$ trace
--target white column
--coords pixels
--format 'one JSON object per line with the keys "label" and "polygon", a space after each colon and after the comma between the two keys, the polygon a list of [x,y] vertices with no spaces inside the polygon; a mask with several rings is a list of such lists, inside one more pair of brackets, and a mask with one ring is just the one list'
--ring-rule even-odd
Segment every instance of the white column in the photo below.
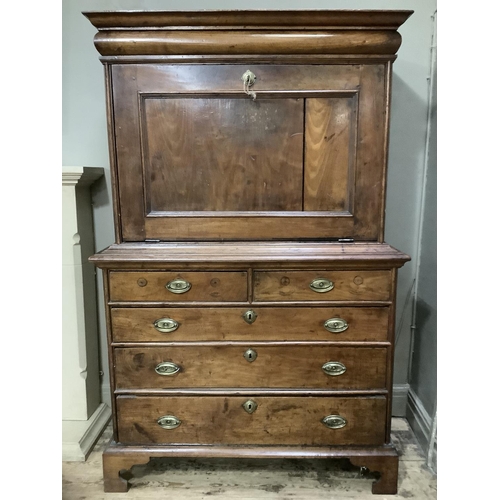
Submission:
{"label": "white column", "polygon": [[104,172],[102,168],[81,167],[63,167],[62,176],[62,292],[63,300],[62,336],[63,358],[62,369],[63,391],[62,398],[63,460],[84,461],[102,430],[109,420],[112,410],[100,401],[99,374],[98,327],[96,292],[95,267],[88,261],[88,257],[94,253],[94,236],[90,187],[93,182],[102,176]]}

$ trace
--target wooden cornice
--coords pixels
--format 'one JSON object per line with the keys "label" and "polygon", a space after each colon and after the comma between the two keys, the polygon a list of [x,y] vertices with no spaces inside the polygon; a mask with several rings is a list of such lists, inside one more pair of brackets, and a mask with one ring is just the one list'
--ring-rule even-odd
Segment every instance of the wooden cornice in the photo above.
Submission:
{"label": "wooden cornice", "polygon": [[94,40],[95,46],[103,58],[111,61],[144,58],[200,57],[281,56],[287,57],[294,56],[372,57],[376,56],[388,59],[393,59],[401,43],[401,37],[397,30],[413,12],[408,10],[394,11],[368,10],[316,10],[312,11],[205,11],[181,12],[147,11],[87,12],[83,13],[98,30]]}

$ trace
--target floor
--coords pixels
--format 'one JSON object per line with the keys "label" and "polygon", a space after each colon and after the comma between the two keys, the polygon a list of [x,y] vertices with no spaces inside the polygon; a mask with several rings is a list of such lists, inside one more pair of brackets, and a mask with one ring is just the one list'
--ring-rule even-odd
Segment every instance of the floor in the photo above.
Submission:
{"label": "floor", "polygon": [[145,499],[193,500],[198,499],[228,500],[285,499],[299,500],[332,499],[338,500],[351,499],[393,500],[404,499],[437,499],[437,477],[425,466],[425,457],[405,419],[393,418],[393,441],[400,453],[399,490],[397,495],[371,495],[371,487],[374,478],[370,474],[362,476],[358,468],[343,460],[301,460],[279,459],[269,460],[187,459],[152,459],[149,464],[133,466],[129,493],[103,493],[101,454],[111,436],[111,426],[107,427],[90,456],[86,462],[63,462],[62,471],[63,475],[62,500]]}

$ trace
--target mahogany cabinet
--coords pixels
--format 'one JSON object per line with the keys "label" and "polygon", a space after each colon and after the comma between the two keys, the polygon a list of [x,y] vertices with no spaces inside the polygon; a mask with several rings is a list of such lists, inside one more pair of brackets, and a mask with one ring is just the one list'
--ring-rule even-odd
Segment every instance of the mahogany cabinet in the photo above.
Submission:
{"label": "mahogany cabinet", "polygon": [[113,409],[114,437],[103,456],[105,491],[126,491],[129,485],[120,472],[157,456],[349,458],[352,463],[381,473],[373,493],[396,493],[398,458],[390,439],[394,321],[397,271],[410,257],[384,243],[385,190],[392,63],[402,40],[397,30],[412,11],[277,11],[125,12],[84,12],[98,31],[94,41],[105,69],[116,243],[90,258],[104,273]]}

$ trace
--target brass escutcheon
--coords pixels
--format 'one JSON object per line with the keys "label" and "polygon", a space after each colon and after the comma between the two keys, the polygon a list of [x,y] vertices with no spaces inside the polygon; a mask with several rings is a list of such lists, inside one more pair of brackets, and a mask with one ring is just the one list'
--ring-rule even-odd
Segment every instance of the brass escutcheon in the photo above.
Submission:
{"label": "brass escutcheon", "polygon": [[254,362],[257,357],[257,352],[252,349],[247,349],[249,350],[245,351],[244,355],[243,355],[245,359],[249,362]]}
{"label": "brass escutcheon", "polygon": [[180,426],[181,425],[181,421],[176,417],[172,415],[167,415],[160,417],[157,421],[158,425],[167,430],[174,429]]}
{"label": "brass escutcheon", "polygon": [[324,417],[321,422],[327,427],[331,429],[339,429],[345,427],[347,423],[346,419],[339,415],[329,415],[325,417]]}
{"label": "brass escutcheon", "polygon": [[249,323],[247,324],[251,324],[256,321],[257,315],[257,313],[253,310],[251,309],[245,312],[244,312],[242,316],[245,322]]}
{"label": "brass escutcheon", "polygon": [[317,278],[312,281],[309,286],[312,291],[319,293],[324,293],[329,291],[333,289],[335,284],[331,281],[327,279],[323,278]]}
{"label": "brass escutcheon", "polygon": [[191,283],[185,280],[181,279],[176,279],[167,283],[165,286],[170,292],[177,294],[182,294],[188,292],[191,288]]}
{"label": "brass escutcheon", "polygon": [[344,374],[346,371],[346,367],[343,363],[335,361],[329,361],[322,366],[322,371],[323,369],[324,373],[330,376],[338,376]]}
{"label": "brass escutcheon", "polygon": [[172,362],[160,362],[155,368],[155,372],[160,375],[165,376],[172,376],[176,374],[180,371],[180,366]]}
{"label": "brass escutcheon", "polygon": [[348,329],[348,324],[344,319],[340,318],[331,318],[327,320],[326,320],[324,324],[324,328],[328,331],[332,333],[340,333]]}
{"label": "brass escutcheon", "polygon": [[258,405],[255,401],[251,400],[248,400],[242,405],[246,412],[250,414],[251,414],[257,409]]}
{"label": "brass escutcheon", "polygon": [[174,331],[179,327],[179,323],[176,321],[170,318],[162,318],[155,321],[154,324],[155,329],[162,333],[170,333]]}

